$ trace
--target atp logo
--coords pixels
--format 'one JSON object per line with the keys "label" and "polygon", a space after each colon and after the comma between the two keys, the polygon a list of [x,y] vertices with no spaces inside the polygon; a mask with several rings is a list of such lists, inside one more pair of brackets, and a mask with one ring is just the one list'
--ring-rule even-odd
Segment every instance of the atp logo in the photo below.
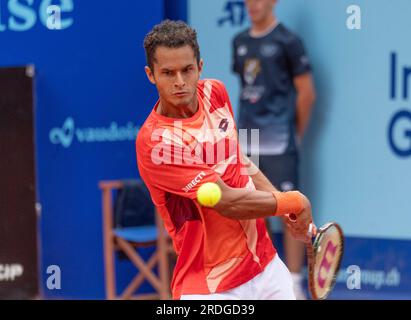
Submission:
{"label": "atp logo", "polygon": [[322,276],[324,270],[326,275],[330,270],[334,256],[335,256],[337,248],[338,247],[331,242],[333,241],[329,241],[327,244],[325,252],[319,268],[318,275],[318,283],[321,288],[324,288],[326,280],[326,278]]}
{"label": "atp logo", "polygon": [[246,10],[244,1],[240,0],[227,0],[226,3],[224,7],[224,11],[226,12],[226,16],[219,18],[217,22],[218,26],[221,27],[228,23],[232,26],[242,26],[246,19]]}

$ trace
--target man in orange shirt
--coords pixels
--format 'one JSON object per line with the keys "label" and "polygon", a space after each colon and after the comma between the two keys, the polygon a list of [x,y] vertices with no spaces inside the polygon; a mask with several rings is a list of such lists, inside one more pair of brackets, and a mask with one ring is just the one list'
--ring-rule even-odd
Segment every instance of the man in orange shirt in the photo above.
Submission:
{"label": "man in orange shirt", "polygon": [[[175,22],[166,20],[152,29],[145,37],[144,44],[148,66],[145,70],[149,80],[158,87],[159,99],[140,130],[136,141],[137,161],[140,174],[149,189],[152,199],[172,240],[178,257],[171,285],[174,299],[295,299],[289,271],[278,256],[267,232],[263,218],[275,215],[296,214],[297,220],[287,220],[287,224],[295,238],[305,242],[312,241],[307,228],[312,221],[310,201],[298,191],[280,192],[274,187],[252,162],[242,155],[237,138],[237,132],[230,101],[223,83],[213,79],[199,80],[203,64],[201,59],[195,31],[183,22]],[[215,182],[221,187],[222,198],[214,208],[202,207],[195,196],[199,187],[205,182]]]}

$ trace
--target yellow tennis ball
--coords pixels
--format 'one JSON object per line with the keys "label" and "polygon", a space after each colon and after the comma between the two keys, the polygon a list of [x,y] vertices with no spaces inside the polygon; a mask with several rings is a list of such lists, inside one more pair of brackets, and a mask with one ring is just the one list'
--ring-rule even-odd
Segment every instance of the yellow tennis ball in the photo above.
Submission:
{"label": "yellow tennis ball", "polygon": [[218,203],[221,198],[221,189],[216,183],[208,182],[200,186],[197,192],[197,199],[199,203],[203,206],[209,207],[213,207]]}

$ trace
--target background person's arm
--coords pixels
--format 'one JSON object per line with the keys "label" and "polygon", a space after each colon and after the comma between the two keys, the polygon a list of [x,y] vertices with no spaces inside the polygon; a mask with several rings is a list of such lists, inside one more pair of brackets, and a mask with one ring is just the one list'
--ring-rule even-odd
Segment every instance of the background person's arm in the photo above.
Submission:
{"label": "background person's arm", "polygon": [[308,72],[294,77],[294,85],[296,89],[297,93],[296,108],[296,125],[297,133],[299,141],[302,141],[303,136],[309,122],[316,94],[312,78],[311,73]]}

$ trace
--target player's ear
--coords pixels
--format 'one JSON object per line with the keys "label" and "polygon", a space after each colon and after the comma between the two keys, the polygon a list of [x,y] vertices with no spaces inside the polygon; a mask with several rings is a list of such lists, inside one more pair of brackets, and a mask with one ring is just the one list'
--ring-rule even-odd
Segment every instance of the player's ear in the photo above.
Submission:
{"label": "player's ear", "polygon": [[145,66],[145,71],[147,76],[149,80],[152,84],[155,84],[155,81],[154,74],[151,69],[147,66]]}

